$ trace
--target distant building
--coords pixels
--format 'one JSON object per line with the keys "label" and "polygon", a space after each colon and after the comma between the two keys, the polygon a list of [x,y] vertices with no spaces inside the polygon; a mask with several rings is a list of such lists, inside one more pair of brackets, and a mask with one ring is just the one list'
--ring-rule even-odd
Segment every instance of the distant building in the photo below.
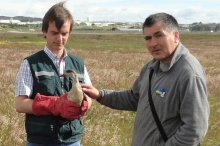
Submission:
{"label": "distant building", "polygon": [[90,17],[87,17],[87,22],[90,22]]}
{"label": "distant building", "polygon": [[75,20],[75,24],[79,25],[79,26],[83,24],[83,25],[90,26],[93,24],[90,22],[90,17],[86,17],[88,18],[84,21],[79,20]]}
{"label": "distant building", "polygon": [[18,25],[26,25],[30,23],[27,22],[22,22],[18,23]]}
{"label": "distant building", "polygon": [[189,28],[190,26],[190,24],[179,24],[179,26],[185,28]]}
{"label": "distant building", "polygon": [[0,23],[13,24],[17,24],[21,22],[20,20],[13,20],[12,18],[9,20],[0,20]]}
{"label": "distant building", "polygon": [[29,23],[31,25],[41,25],[42,23],[42,21],[34,21]]}
{"label": "distant building", "polygon": [[91,24],[99,27],[107,26],[114,25],[116,23],[108,22],[94,22]]}
{"label": "distant building", "polygon": [[12,24],[23,25],[42,25],[42,21],[38,21],[28,22],[22,22],[19,20],[13,20],[12,18],[9,20],[0,20],[0,23],[8,24]]}
{"label": "distant building", "polygon": [[112,25],[116,24],[113,22],[109,22],[103,21],[105,22],[102,21],[92,22],[90,18],[91,17],[87,17],[87,19],[85,21],[75,20],[75,24],[79,25],[80,27],[80,25],[93,26],[101,27],[106,26]]}
{"label": "distant building", "polygon": [[136,31],[140,32],[144,30],[141,29],[137,29],[125,28],[117,28],[121,31]]}

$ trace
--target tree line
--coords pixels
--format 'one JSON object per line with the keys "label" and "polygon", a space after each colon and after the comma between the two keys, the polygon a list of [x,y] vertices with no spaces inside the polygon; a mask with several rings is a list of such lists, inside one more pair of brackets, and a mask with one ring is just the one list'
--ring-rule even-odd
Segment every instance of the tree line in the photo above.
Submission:
{"label": "tree line", "polygon": [[193,24],[189,26],[189,31],[204,31],[215,32],[219,32],[220,30],[220,24],[213,23],[211,24],[205,24],[200,23],[196,24]]}

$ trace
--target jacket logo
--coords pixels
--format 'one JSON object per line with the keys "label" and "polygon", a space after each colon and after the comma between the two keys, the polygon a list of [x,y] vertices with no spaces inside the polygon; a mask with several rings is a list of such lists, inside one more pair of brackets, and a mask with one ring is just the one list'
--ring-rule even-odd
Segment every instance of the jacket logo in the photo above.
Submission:
{"label": "jacket logo", "polygon": [[165,89],[160,87],[158,87],[158,89],[156,91],[157,94],[161,96],[162,99],[165,95]]}

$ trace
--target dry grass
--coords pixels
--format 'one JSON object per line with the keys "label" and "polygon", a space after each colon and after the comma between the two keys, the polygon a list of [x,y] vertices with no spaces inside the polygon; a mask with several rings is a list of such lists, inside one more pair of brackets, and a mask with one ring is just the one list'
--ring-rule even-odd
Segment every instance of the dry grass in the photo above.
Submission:
{"label": "dry grass", "polygon": [[[88,71],[92,81],[93,85],[99,89],[104,88],[122,90],[130,87],[135,79],[138,75],[141,68],[151,57],[143,45],[144,41],[141,34],[105,35],[74,34],[71,37],[68,44],[68,51],[73,54],[84,58]],[[16,113],[14,109],[14,100],[15,78],[21,62],[25,57],[43,48],[43,40],[41,35],[15,34],[0,34],[0,60],[1,64],[0,69],[0,91],[1,95],[0,100],[0,146],[18,146],[25,145],[24,116],[25,115]],[[189,48],[191,52],[195,55],[204,67],[207,74],[207,84],[209,92],[209,100],[211,108],[210,124],[208,132],[203,142],[203,145],[208,146],[220,146],[220,119],[220,102],[219,98],[220,90],[220,65],[219,61],[220,51],[220,34],[181,34],[181,40],[185,46]],[[82,140],[83,146],[129,146],[131,141],[135,112],[119,111],[113,110],[100,105],[94,101],[92,107],[85,115],[83,120],[85,131]]]}

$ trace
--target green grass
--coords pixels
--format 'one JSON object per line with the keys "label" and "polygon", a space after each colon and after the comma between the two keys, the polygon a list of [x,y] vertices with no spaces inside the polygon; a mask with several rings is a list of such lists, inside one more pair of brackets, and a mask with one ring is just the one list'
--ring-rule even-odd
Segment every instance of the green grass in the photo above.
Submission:
{"label": "green grass", "polygon": [[[106,33],[81,34],[73,33],[70,37],[67,46],[68,51],[72,54],[82,57],[85,61],[93,85],[99,89],[107,88],[109,89],[122,90],[130,87],[138,75],[140,70],[144,64],[152,58],[145,47],[145,43],[141,33],[131,34],[122,33],[122,34]],[[0,146],[18,146],[25,145],[26,135],[24,129],[24,114],[15,113],[14,102],[15,78],[21,62],[25,57],[36,52],[44,47],[45,41],[42,34],[28,34],[0,33],[0,60],[1,64],[0,69],[0,128]],[[220,146],[220,124],[219,120],[220,114],[220,65],[219,61],[220,51],[220,34],[214,33],[181,33],[181,41],[198,59],[204,67],[207,75],[207,84],[209,92],[209,101],[211,109],[211,113],[209,121],[209,129],[207,134],[202,143],[203,146]],[[121,111],[113,110],[103,106],[94,101],[92,106],[85,115],[83,121],[85,130],[81,143],[85,146],[129,146],[131,142],[135,112]]]}

